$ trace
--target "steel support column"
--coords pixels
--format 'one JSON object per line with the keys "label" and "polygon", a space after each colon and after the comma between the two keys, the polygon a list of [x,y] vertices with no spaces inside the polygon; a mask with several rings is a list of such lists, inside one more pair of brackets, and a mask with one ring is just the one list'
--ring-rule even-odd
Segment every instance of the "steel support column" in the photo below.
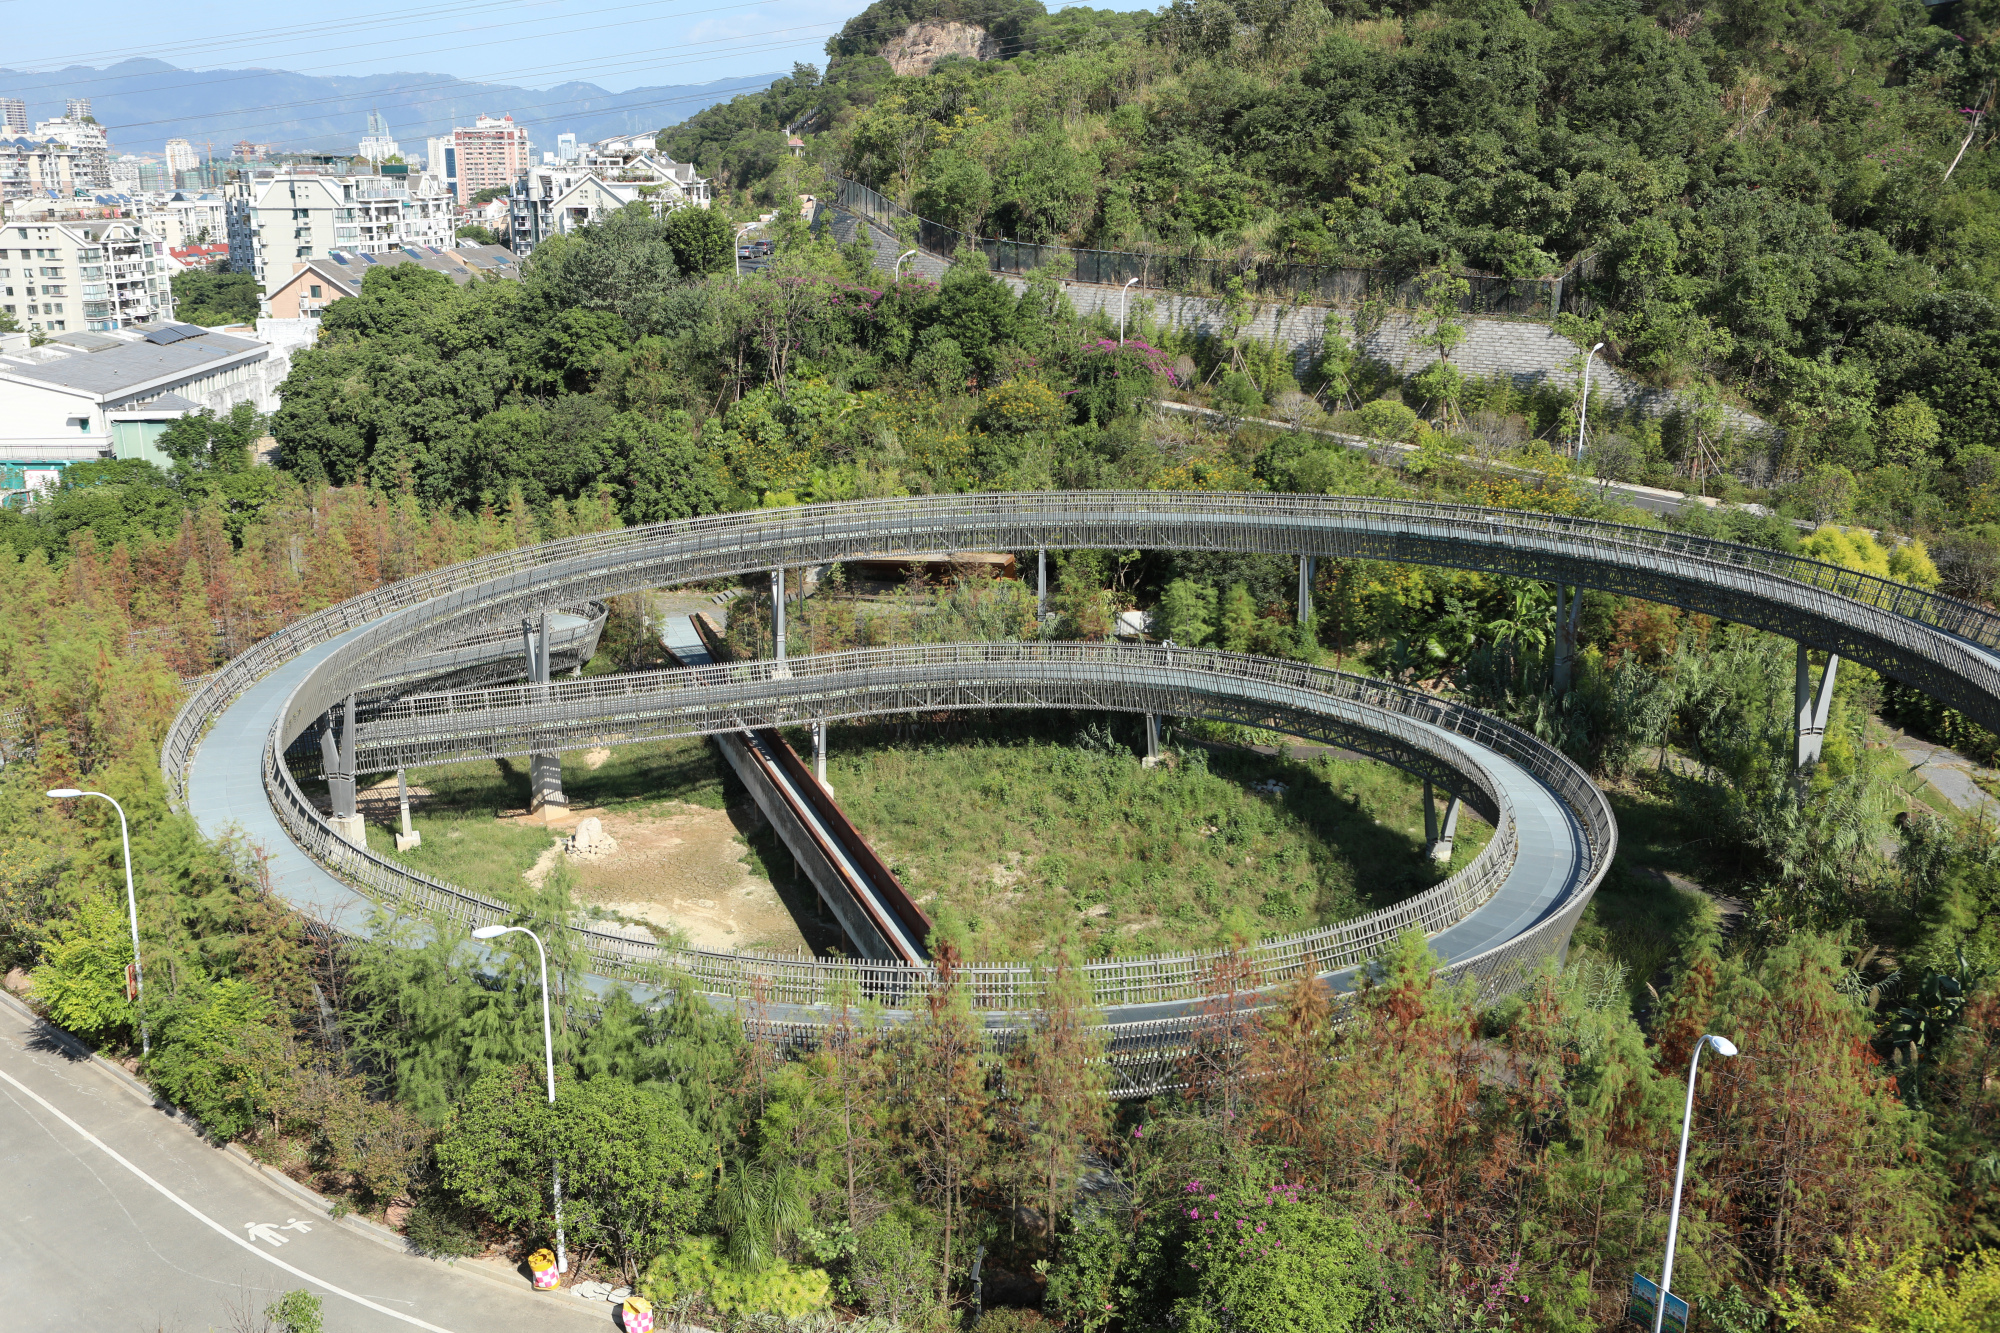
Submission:
{"label": "steel support column", "polygon": [[786,660],[785,570],[780,566],[771,573],[773,615],[774,659],[780,661]]}
{"label": "steel support column", "polygon": [[1297,602],[1297,622],[1302,628],[1313,620],[1312,587],[1316,557],[1302,553],[1299,558]]}
{"label": "steel support column", "polygon": [[1160,758],[1160,730],[1159,715],[1147,712],[1144,716],[1145,746],[1146,752],[1141,765],[1149,768],[1158,765]]}
{"label": "steel support column", "polygon": [[1574,585],[1565,586],[1559,582],[1556,586],[1556,606],[1553,681],[1554,692],[1559,695],[1566,694],[1571,686],[1577,646],[1577,637],[1582,588]]}
{"label": "steel support column", "polygon": [[1039,548],[1037,554],[1037,616],[1046,614],[1048,601],[1047,592],[1047,555],[1046,548]]}
{"label": "steel support column", "polygon": [[812,729],[814,749],[814,769],[815,777],[821,787],[831,794],[826,777],[826,733],[828,724],[823,720],[814,722]]}
{"label": "steel support column", "polygon": [[[530,815],[541,814],[545,821],[568,808],[563,789],[559,754],[552,752],[531,752],[529,757],[530,797]],[[527,661],[529,684],[540,687],[535,693],[539,701],[547,703],[552,663],[550,613],[543,611],[538,622],[523,618],[524,645]]]}
{"label": "steel support column", "polygon": [[422,845],[421,834],[413,829],[410,817],[409,793],[405,768],[398,768],[397,773],[400,830],[396,836],[395,844],[398,851],[406,851]]}
{"label": "steel support column", "polygon": [[1811,667],[1807,647],[1801,642],[1797,648],[1795,678],[1795,767],[1802,770],[1820,760],[1839,659],[1838,654],[1830,654],[1816,690],[1811,679]]}
{"label": "steel support column", "polygon": [[1449,862],[1453,854],[1456,828],[1459,818],[1462,802],[1454,795],[1448,803],[1440,830],[1429,846],[1429,854],[1433,860],[1440,863]]}

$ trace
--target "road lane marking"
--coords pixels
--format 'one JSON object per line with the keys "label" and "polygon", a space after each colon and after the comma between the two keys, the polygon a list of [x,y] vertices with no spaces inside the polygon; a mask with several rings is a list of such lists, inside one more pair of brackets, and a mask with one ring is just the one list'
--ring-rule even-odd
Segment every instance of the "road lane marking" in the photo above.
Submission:
{"label": "road lane marking", "polygon": [[[212,1219],[176,1194],[37,1093],[1,1069],[0,1078],[39,1105],[152,1189],[221,1236],[272,1265],[341,1298],[403,1323],[435,1333],[452,1333],[441,1327],[384,1306],[368,1298],[349,1291],[287,1263]],[[289,1238],[277,1237],[280,1243]]]}

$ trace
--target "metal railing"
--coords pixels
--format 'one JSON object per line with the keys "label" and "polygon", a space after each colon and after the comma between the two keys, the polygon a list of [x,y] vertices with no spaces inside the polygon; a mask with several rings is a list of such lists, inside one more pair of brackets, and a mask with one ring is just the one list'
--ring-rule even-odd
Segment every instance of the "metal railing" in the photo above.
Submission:
{"label": "metal railing", "polygon": [[[1294,552],[1430,563],[1571,582],[1663,601],[1793,635],[1908,679],[1988,725],[2000,725],[2000,671],[1984,649],[2000,649],[2000,615],[1962,601],[1804,557],[1664,530],[1471,506],[1287,495],[1105,491],[917,497],[735,513],[590,535],[492,555],[390,584],[292,623],[233,660],[187,699],[163,743],[162,765],[177,799],[184,795],[187,765],[199,736],[236,695],[297,654],[380,620],[376,650],[390,666],[533,608],[640,588],[832,559],[950,549],[1102,547]],[[410,609],[439,599],[450,601],[412,619]]]}
{"label": "metal railing", "polygon": [[[1502,784],[1439,730],[1503,752],[1573,805],[1590,843],[1589,859],[1607,863],[1616,834],[1603,798],[1574,765],[1525,733],[1480,712],[1370,678],[1238,654],[1121,645],[972,644],[879,650],[648,673],[624,679],[653,686],[643,697],[707,696],[702,717],[677,734],[726,731],[814,717],[994,706],[1079,706],[1234,718],[1352,745],[1369,732],[1391,744],[1363,748],[1425,775],[1463,796],[1495,824],[1495,836],[1471,864],[1423,894],[1359,919],[1266,940],[1236,954],[1212,951],[1108,959],[1084,965],[1097,1005],[1107,1008],[1199,1001],[1224,966],[1259,987],[1359,966],[1411,927],[1433,935],[1487,901],[1512,870],[1518,843],[1513,806]],[[890,963],[669,950],[627,938],[578,929],[594,972],[626,981],[674,974],[706,993],[779,1006],[825,1007],[842,995],[865,995],[893,1006],[937,983],[930,969]],[[512,910],[341,840],[302,793],[288,768],[266,749],[266,789],[289,834],[320,863],[385,906],[414,915],[444,915],[469,928],[508,921]],[[497,701],[503,713],[547,716],[614,696],[612,677],[538,687],[457,692],[401,699],[372,724],[466,722],[479,716],[478,700]],[[1032,1010],[1038,1001],[1040,976],[1031,964],[969,963],[959,974],[977,1009],[990,1012]],[[1059,700],[1042,691],[1008,704],[1005,685],[1060,685],[1080,686],[1078,697]],[[1342,730],[1332,738],[1311,728],[1314,716],[1333,718]],[[941,687],[914,698],[909,683],[926,679]],[[549,745],[546,727],[523,744]],[[1207,706],[1215,701],[1241,703],[1235,710]]]}
{"label": "metal railing", "polygon": [[[1418,271],[1315,265],[1234,257],[1221,259],[1161,253],[1093,250],[974,236],[919,215],[860,182],[836,177],[836,193],[829,203],[894,230],[901,219],[913,220],[917,246],[950,260],[972,247],[982,253],[991,271],[1020,275],[1052,262],[1064,263],[1074,281],[1115,286],[1136,278],[1140,287],[1215,296],[1228,295],[1233,283],[1249,294],[1283,298],[1291,303],[1352,306],[1370,300],[1408,308],[1424,303]],[[1469,290],[1457,303],[1463,312],[1549,318],[1556,311],[1573,308],[1581,297],[1571,276],[1573,268],[1551,278],[1515,279],[1480,273],[1462,274]]]}

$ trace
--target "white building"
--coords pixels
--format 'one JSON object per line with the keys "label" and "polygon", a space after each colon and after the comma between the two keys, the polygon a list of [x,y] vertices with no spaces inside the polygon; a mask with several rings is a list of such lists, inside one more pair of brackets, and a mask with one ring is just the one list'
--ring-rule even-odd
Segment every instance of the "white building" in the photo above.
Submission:
{"label": "white building", "polygon": [[166,141],[164,152],[167,169],[173,173],[195,170],[199,164],[199,157],[188,140],[176,138]]}
{"label": "white building", "polygon": [[76,188],[86,191],[110,190],[111,186],[109,144],[103,128],[92,120],[67,117],[39,122],[34,132],[34,138],[57,141],[76,149]]}
{"label": "white building", "polygon": [[228,203],[221,191],[174,191],[149,194],[139,198],[137,210],[142,223],[167,248],[174,249],[203,244],[226,243],[229,236]]}
{"label": "white building", "polygon": [[231,270],[252,272],[267,293],[291,275],[298,261],[322,258],[335,250],[364,254],[382,253],[402,245],[452,245],[454,200],[431,176],[401,177],[379,176],[338,177],[287,173],[229,184],[226,191]]}
{"label": "white building", "polygon": [[367,134],[359,141],[358,156],[378,165],[388,158],[401,155],[399,146],[388,130],[386,123],[377,110],[369,113]]}
{"label": "white building", "polygon": [[29,131],[29,123],[26,110],[26,104],[23,99],[8,97],[0,97],[0,135],[26,135]]}
{"label": "white building", "polygon": [[35,199],[70,199],[83,185],[78,150],[66,143],[38,136],[0,138],[0,201]]}
{"label": "white building", "polygon": [[[50,334],[111,330],[171,318],[174,309],[164,246],[133,217],[73,216],[80,210],[47,204],[13,209],[0,230],[0,306],[25,329]],[[118,209],[92,209],[100,214]]]}
{"label": "white building", "polygon": [[0,485],[8,505],[22,504],[36,491],[48,488],[72,463],[112,458],[142,458],[165,464],[156,440],[173,421],[206,407],[220,414],[246,400],[266,412],[276,407],[276,391],[288,362],[273,358],[271,348],[261,341],[189,325],[164,323],[110,333],[65,333],[39,347],[27,348],[25,335],[0,335]]}
{"label": "white building", "polygon": [[437,180],[445,192],[457,197],[458,193],[456,139],[452,136],[427,138],[424,174]]}
{"label": "white building", "polygon": [[514,185],[508,220],[511,246],[523,259],[547,237],[571,233],[598,218],[638,201],[646,204],[658,215],[683,206],[709,207],[709,182],[695,174],[692,167],[652,150],[650,139],[610,140],[586,146],[574,167],[536,168]]}
{"label": "white building", "polygon": [[556,161],[564,165],[572,162],[578,157],[578,142],[575,133],[562,133],[557,136]]}

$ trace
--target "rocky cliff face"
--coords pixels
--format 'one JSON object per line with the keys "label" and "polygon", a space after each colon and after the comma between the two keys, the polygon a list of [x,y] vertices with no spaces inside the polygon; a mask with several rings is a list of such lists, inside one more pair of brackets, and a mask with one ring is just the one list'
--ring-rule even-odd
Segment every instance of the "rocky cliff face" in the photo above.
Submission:
{"label": "rocky cliff face", "polygon": [[1000,45],[984,28],[955,21],[925,20],[913,24],[886,45],[881,53],[898,76],[926,75],[938,61],[948,56],[964,56],[983,61],[997,59]]}

